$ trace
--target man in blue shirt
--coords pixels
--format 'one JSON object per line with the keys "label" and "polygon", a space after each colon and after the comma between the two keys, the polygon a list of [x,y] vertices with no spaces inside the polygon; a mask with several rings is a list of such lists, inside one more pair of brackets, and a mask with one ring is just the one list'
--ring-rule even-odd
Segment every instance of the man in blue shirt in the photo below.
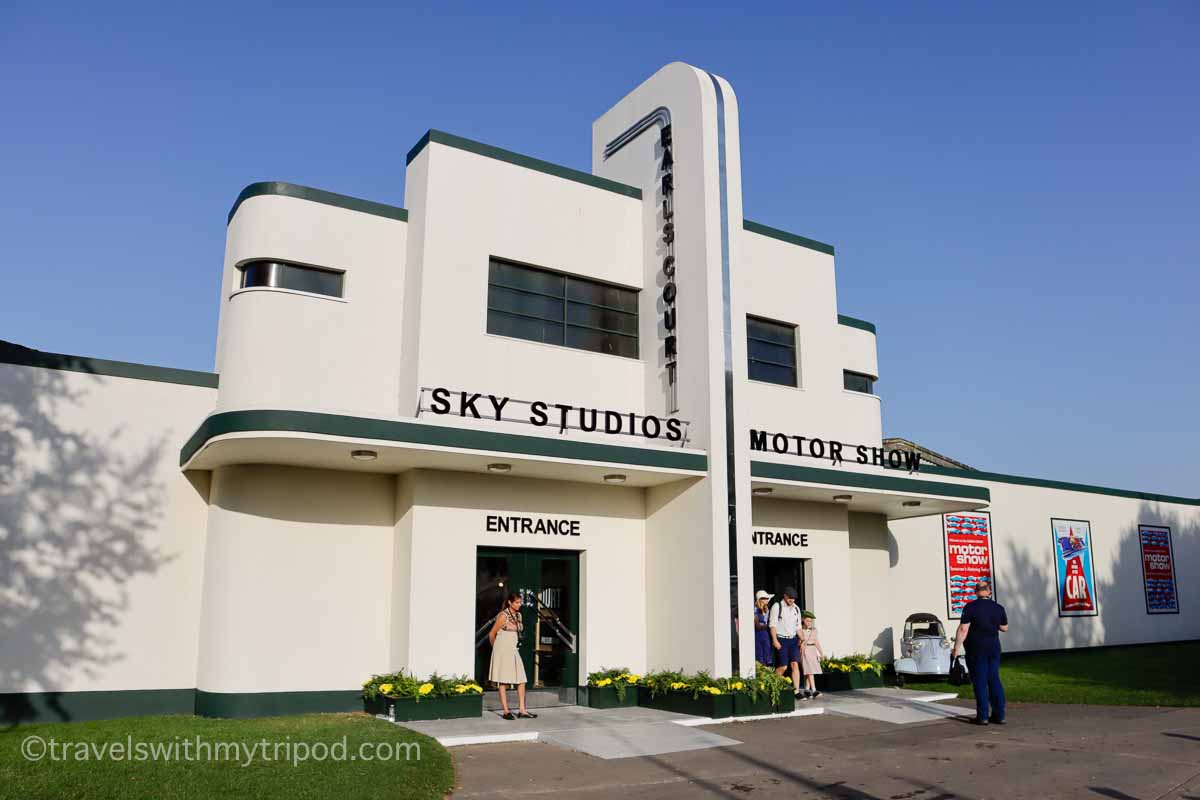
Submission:
{"label": "man in blue shirt", "polygon": [[1004,607],[992,600],[990,584],[985,580],[976,583],[975,590],[977,598],[964,606],[951,655],[952,661],[965,645],[966,660],[976,699],[976,716],[972,723],[980,725],[1005,724],[1005,696],[999,673],[1001,650],[999,633],[1008,631],[1008,620]]}

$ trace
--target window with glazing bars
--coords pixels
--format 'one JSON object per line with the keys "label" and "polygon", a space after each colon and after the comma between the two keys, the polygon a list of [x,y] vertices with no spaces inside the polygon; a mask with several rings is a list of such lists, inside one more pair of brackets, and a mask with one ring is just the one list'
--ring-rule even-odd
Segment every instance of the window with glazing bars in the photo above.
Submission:
{"label": "window with glazing bars", "polygon": [[638,291],[542,269],[492,259],[489,263],[487,333],[638,359]]}
{"label": "window with glazing bars", "polygon": [[843,370],[845,390],[870,394],[874,393],[873,389],[876,378],[873,376],[848,370]]}
{"label": "window with glazing bars", "polygon": [[748,375],[751,380],[767,382],[794,387],[798,386],[795,335],[795,326],[747,316]]}

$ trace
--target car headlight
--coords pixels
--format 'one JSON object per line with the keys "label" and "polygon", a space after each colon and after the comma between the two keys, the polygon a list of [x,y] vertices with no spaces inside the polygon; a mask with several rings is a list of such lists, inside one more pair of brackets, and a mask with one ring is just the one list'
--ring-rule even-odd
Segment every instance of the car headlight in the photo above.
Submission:
{"label": "car headlight", "polygon": [[941,643],[942,650],[943,649],[948,649],[950,648],[950,644],[948,640],[943,639]]}
{"label": "car headlight", "polygon": [[922,647],[922,643],[918,641],[919,642],[913,642],[912,645],[912,649],[915,651],[920,650]]}

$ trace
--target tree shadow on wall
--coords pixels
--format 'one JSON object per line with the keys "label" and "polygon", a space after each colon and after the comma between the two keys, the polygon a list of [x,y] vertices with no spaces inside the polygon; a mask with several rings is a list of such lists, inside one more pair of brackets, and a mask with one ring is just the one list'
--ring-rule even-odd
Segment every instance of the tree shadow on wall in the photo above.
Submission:
{"label": "tree shadow on wall", "polygon": [[[45,703],[63,721],[71,719],[54,689],[100,674],[103,668],[127,658],[110,633],[129,608],[127,584],[138,576],[154,573],[170,559],[147,541],[161,517],[166,487],[154,476],[167,447],[165,437],[134,453],[124,445],[120,426],[103,437],[86,427],[86,420],[96,416],[97,408],[85,406],[87,391],[71,387],[62,372],[50,369],[15,367],[0,371],[0,673],[0,722],[10,725],[38,717],[38,710],[23,692],[43,690]],[[73,377],[73,385],[100,379]],[[64,426],[64,420],[79,419],[79,425]]]}
{"label": "tree shadow on wall", "polygon": [[[1200,543],[1200,518],[1181,516],[1174,508],[1143,500],[1138,506],[1135,522],[1118,527],[1108,526],[1102,518],[1090,519],[1091,531],[1100,553],[1093,566],[1096,578],[1093,594],[1101,616],[1059,617],[1058,587],[1049,517],[1045,523],[1044,547],[1028,550],[1018,549],[1009,543],[997,565],[997,598],[1006,608],[1012,627],[1004,643],[1007,652],[1131,644],[1153,641],[1178,641],[1196,638],[1200,630],[1186,615],[1154,615],[1147,613],[1138,525],[1159,525],[1171,528],[1179,607],[1184,608],[1189,599],[1181,595],[1188,589],[1186,582],[1180,589],[1181,569],[1187,571],[1195,561],[1183,563]],[[1112,676],[1100,674],[1087,661],[1077,661],[1048,658],[1038,660],[1038,670],[1052,675],[1109,682]],[[1181,665],[1148,665],[1142,655],[1130,651],[1128,665],[1133,674],[1141,674],[1143,682],[1152,678],[1148,671],[1185,667]],[[1180,685],[1173,687],[1169,672],[1160,683],[1164,691],[1186,696],[1193,689]],[[1119,543],[1110,562],[1105,554],[1114,535]],[[1111,658],[1102,663],[1112,665]]]}

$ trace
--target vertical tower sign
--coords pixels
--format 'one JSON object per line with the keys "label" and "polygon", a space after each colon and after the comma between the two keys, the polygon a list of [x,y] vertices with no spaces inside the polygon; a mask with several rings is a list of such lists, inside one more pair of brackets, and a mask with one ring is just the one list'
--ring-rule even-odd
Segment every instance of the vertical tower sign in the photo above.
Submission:
{"label": "vertical tower sign", "polygon": [[662,267],[665,283],[661,294],[664,306],[663,319],[665,335],[664,347],[668,384],[667,413],[678,413],[676,378],[677,358],[676,276],[673,168],[674,162],[672,151],[672,129],[669,123],[660,128],[660,142],[663,152],[660,168],[663,224],[662,235],[665,251]]}

